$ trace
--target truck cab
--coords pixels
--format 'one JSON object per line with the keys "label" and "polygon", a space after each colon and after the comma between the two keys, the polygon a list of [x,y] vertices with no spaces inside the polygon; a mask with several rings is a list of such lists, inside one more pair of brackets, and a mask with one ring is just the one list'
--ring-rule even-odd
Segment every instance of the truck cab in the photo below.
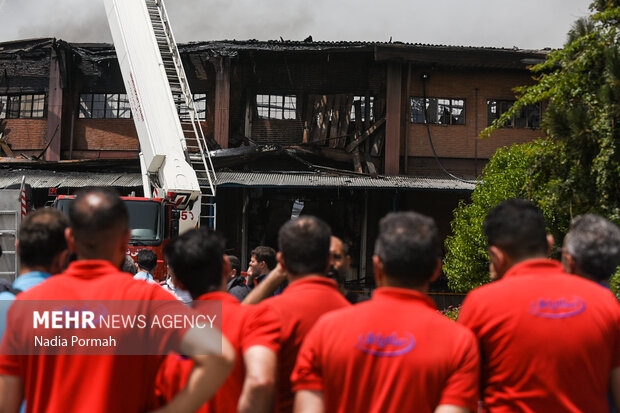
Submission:
{"label": "truck cab", "polygon": [[[158,260],[157,267],[153,275],[155,279],[162,280],[166,278],[167,272],[167,266],[163,252],[164,246],[174,237],[178,236],[179,224],[179,211],[175,210],[173,204],[167,199],[157,198],[121,197],[127,208],[129,216],[129,228],[131,235],[127,252],[134,260],[141,249],[146,248],[153,250],[157,254]],[[68,215],[69,205],[76,196],[61,195],[54,202],[53,206]]]}

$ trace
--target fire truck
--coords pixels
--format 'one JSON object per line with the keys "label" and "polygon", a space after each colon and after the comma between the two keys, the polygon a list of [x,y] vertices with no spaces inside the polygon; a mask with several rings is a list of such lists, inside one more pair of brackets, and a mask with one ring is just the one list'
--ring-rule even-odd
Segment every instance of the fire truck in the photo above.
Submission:
{"label": "fire truck", "polygon": [[[127,254],[134,258],[140,250],[146,248],[151,249],[157,254],[158,263],[153,277],[157,279],[166,279],[167,268],[164,258],[163,249],[167,242],[179,233],[180,212],[170,200],[158,198],[147,199],[140,197],[121,197],[128,211],[129,219],[130,239]],[[53,206],[68,215],[69,203],[76,197],[71,195],[61,195],[55,199]]]}
{"label": "fire truck", "polygon": [[[130,254],[135,255],[140,248],[152,248],[163,263],[162,249],[166,242],[178,233],[203,225],[215,228],[216,210],[215,199],[216,177],[207,144],[177,46],[171,30],[167,13],[162,0],[103,0],[117,56],[140,144],[140,159],[144,194],[144,198],[123,198],[129,210],[131,234]],[[157,278],[162,278],[165,266],[159,264]],[[67,200],[60,198],[56,204],[62,209]]]}

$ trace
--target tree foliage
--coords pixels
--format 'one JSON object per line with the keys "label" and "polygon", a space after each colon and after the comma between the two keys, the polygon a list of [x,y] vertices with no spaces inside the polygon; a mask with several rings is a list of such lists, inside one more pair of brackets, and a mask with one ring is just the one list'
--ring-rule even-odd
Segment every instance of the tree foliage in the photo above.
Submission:
{"label": "tree foliage", "polygon": [[502,200],[512,197],[528,198],[536,202],[544,212],[550,232],[561,242],[572,217],[585,213],[598,213],[620,222],[620,86],[620,52],[619,47],[620,1],[598,0],[591,5],[592,15],[577,21],[569,33],[565,47],[550,53],[546,61],[532,68],[536,82],[533,86],[517,88],[518,99],[510,111],[505,113],[483,132],[482,137],[488,137],[527,105],[540,102],[547,105],[543,119],[543,130],[547,138],[532,144],[516,145],[507,150],[498,151],[483,172],[483,181],[475,190],[470,205],[461,204],[456,210],[452,226],[454,234],[446,243],[448,253],[444,265],[451,287],[458,291],[466,291],[488,281],[488,264],[481,231],[481,224],[487,211]]}
{"label": "tree foliage", "polygon": [[[447,255],[444,261],[444,271],[448,277],[450,287],[456,292],[466,292],[489,281],[489,265],[486,247],[486,240],[482,231],[482,224],[488,211],[503,200],[510,198],[518,198],[539,199],[545,196],[551,184],[546,174],[536,171],[532,166],[539,161],[552,162],[557,155],[559,145],[549,140],[539,140],[530,143],[499,149],[489,162],[483,171],[484,180],[479,182],[472,196],[471,205],[461,201],[454,213],[454,219],[451,224],[454,235],[446,240]],[[553,216],[550,222],[556,222]]]}

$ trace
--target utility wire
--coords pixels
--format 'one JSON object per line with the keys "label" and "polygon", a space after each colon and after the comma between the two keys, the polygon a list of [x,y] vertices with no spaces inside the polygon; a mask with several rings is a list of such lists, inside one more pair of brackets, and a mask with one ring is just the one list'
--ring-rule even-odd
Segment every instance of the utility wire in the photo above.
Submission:
{"label": "utility wire", "polygon": [[423,99],[424,115],[426,126],[428,139],[435,159],[442,171],[452,178],[459,181],[466,183],[475,185],[478,181],[467,180],[459,177],[449,172],[443,165],[440,160],[438,156],[435,148],[433,142],[430,129],[430,124],[428,115],[426,90],[426,83],[428,79],[429,75],[426,73],[422,75],[423,91]]}

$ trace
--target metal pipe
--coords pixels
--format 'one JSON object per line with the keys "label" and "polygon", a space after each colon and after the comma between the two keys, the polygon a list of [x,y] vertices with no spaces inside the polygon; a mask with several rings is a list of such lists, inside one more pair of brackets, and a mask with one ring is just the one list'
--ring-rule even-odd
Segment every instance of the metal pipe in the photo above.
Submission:
{"label": "metal pipe", "polygon": [[367,241],[368,217],[368,192],[364,190],[363,215],[362,223],[360,238],[360,263],[358,277],[357,277],[360,282],[362,274],[365,281],[366,277],[366,273]]}
{"label": "metal pipe", "polygon": [[408,148],[409,132],[410,124],[409,120],[411,115],[410,112],[410,101],[409,97],[410,91],[411,64],[411,63],[409,61],[408,66],[406,82],[405,110],[406,114],[404,121],[405,121],[405,131],[404,154],[404,175],[408,175]]}

